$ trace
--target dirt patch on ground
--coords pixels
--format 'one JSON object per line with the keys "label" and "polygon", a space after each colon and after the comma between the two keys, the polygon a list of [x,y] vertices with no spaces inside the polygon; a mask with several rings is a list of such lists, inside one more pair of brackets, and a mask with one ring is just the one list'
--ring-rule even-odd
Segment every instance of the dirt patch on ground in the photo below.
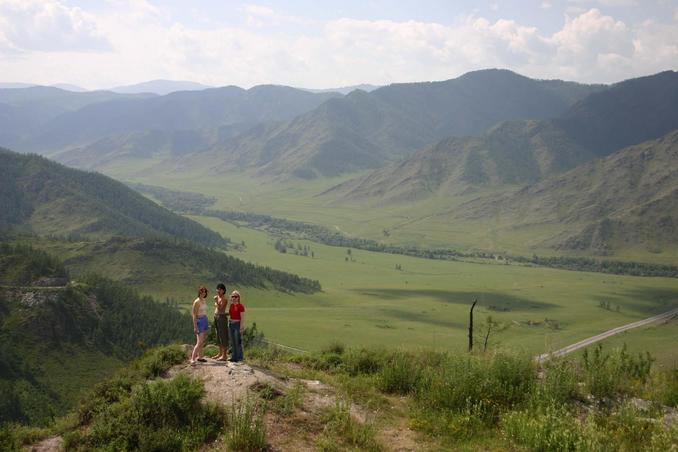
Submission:
{"label": "dirt patch on ground", "polygon": [[236,402],[244,400],[251,392],[250,387],[257,384],[266,384],[288,386],[285,382],[267,373],[260,369],[256,369],[247,364],[219,361],[208,359],[207,362],[194,365],[186,365],[176,366],[168,372],[167,377],[172,378],[179,374],[186,374],[203,381],[207,400],[213,401],[229,406]]}
{"label": "dirt patch on ground", "polygon": [[[334,387],[317,380],[277,376],[269,371],[244,363],[221,362],[209,359],[204,363],[176,366],[167,373],[166,378],[172,378],[181,373],[204,381],[205,399],[216,402],[228,407],[247,398],[260,400],[272,407],[278,398],[283,397],[298,386],[302,388],[299,402],[295,409],[284,413],[274,409],[267,410],[264,418],[269,446],[271,451],[317,451],[320,441],[328,441],[325,422],[326,414],[340,403],[347,403],[337,392]],[[387,450],[400,451],[433,450],[418,433],[411,430],[408,425],[407,408],[397,397],[390,401],[391,407],[387,422],[379,421],[375,426],[377,430],[376,439]],[[349,407],[351,416],[359,423],[374,423],[376,414],[352,402]]]}
{"label": "dirt patch on ground", "polygon": [[25,450],[29,452],[60,452],[63,444],[63,439],[59,435],[54,437],[46,438],[38,443],[28,447]]}

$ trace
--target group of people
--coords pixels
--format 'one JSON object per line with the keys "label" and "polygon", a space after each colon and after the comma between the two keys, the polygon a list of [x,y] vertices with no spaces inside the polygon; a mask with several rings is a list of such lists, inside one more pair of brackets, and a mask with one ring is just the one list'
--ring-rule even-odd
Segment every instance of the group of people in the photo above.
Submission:
{"label": "group of people", "polygon": [[[220,361],[226,361],[230,344],[231,362],[240,362],[244,358],[243,353],[242,334],[244,330],[244,316],[245,308],[240,299],[240,294],[236,289],[231,293],[230,298],[226,296],[226,286],[221,282],[216,288],[217,293],[214,297],[214,320],[217,342],[219,346],[219,353],[211,358]],[[194,331],[196,335],[196,343],[191,356],[190,363],[205,362],[203,352],[209,325],[207,313],[207,302],[208,290],[202,285],[198,290],[198,296],[194,301],[192,307],[192,318]]]}

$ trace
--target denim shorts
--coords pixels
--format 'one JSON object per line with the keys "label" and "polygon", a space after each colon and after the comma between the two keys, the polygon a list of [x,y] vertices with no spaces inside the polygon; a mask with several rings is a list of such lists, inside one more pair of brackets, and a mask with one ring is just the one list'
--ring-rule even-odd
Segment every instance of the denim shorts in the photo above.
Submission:
{"label": "denim shorts", "polygon": [[197,318],[198,335],[199,334],[208,331],[208,317],[206,316],[201,316]]}

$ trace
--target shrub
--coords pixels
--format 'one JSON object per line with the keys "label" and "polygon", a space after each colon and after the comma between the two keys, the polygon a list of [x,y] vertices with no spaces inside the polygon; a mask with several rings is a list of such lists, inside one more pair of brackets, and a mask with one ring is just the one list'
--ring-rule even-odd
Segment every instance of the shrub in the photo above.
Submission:
{"label": "shrub", "polygon": [[422,374],[421,380],[416,393],[416,398],[420,405],[430,409],[447,410],[457,413],[464,412],[472,407],[487,425],[495,423],[501,410],[513,407],[525,401],[531,392],[536,382],[536,373],[529,357],[504,354],[484,356],[452,356],[447,358],[445,362],[437,367],[427,367]]}
{"label": "shrub", "polygon": [[514,411],[506,413],[501,421],[503,432],[509,440],[524,446],[533,451],[575,451],[583,441],[582,435],[576,419],[562,406],[551,405],[538,412],[524,411]]}
{"label": "shrub", "polygon": [[530,404],[533,408],[555,404],[562,404],[581,398],[579,388],[577,370],[571,361],[556,359],[545,363],[541,380],[533,386],[533,391],[530,397]]}
{"label": "shrub", "polygon": [[[324,434],[348,445],[359,448],[360,450],[375,451],[380,451],[383,447],[375,440],[375,430],[373,426],[369,424],[364,424],[357,421],[350,415],[350,402],[347,401],[337,400],[335,406],[327,411],[322,419],[325,424]],[[326,439],[321,444],[323,450],[337,450],[336,448],[326,447],[332,443]]]}
{"label": "shrub", "polygon": [[95,414],[88,430],[80,434],[69,437],[69,445],[75,448],[94,449],[103,448],[117,450],[139,449],[144,450],[179,450],[194,449],[217,436],[224,426],[224,416],[218,407],[200,402],[204,391],[202,383],[181,375],[169,381],[161,380],[135,386],[129,396],[109,405]]}
{"label": "shrub", "polygon": [[234,403],[229,413],[228,418],[229,431],[228,436],[228,444],[231,449],[241,451],[257,451],[267,449],[266,438],[266,432],[262,413],[259,407],[254,404],[251,400],[248,399],[240,403]]}
{"label": "shrub", "polygon": [[360,349],[349,349],[344,355],[344,363],[346,371],[353,376],[361,374],[375,374],[381,370],[386,360],[386,352],[362,348]]}
{"label": "shrub", "polygon": [[652,399],[664,405],[674,407],[678,407],[678,369],[674,369],[664,372],[656,372],[652,377],[650,386]]}
{"label": "shrub", "polygon": [[331,353],[338,354],[340,355],[344,353],[345,349],[345,345],[340,342],[335,340],[336,341],[332,341],[320,349],[322,354]]}
{"label": "shrub", "polygon": [[379,388],[386,393],[405,394],[414,392],[420,383],[421,367],[412,353],[397,351],[390,356],[380,371],[378,382]]}
{"label": "shrub", "polygon": [[591,353],[586,348],[582,357],[585,386],[589,392],[597,401],[601,402],[622,394],[631,394],[647,381],[651,370],[653,359],[649,353],[639,355],[635,358],[628,354],[626,345],[609,353],[604,352],[602,344],[598,344]]}

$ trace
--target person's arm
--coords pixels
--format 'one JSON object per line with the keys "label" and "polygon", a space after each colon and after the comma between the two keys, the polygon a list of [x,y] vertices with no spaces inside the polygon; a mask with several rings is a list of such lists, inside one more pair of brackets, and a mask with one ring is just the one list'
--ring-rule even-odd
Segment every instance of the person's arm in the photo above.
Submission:
{"label": "person's arm", "polygon": [[240,329],[241,333],[244,332],[245,326],[245,310],[244,305],[239,305],[241,306],[240,311],[240,319],[241,317],[240,324]]}

